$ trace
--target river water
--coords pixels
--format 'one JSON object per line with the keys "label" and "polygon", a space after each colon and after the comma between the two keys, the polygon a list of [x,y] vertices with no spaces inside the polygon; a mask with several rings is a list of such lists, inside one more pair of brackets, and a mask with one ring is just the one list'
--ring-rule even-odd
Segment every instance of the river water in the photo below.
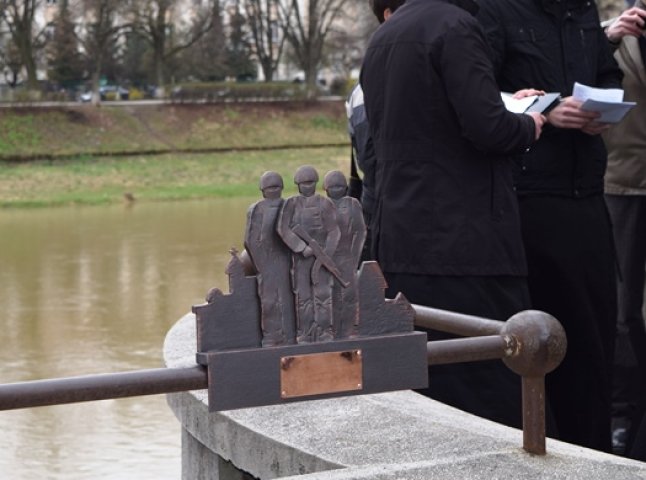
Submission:
{"label": "river water", "polygon": [[[217,286],[226,292],[228,285],[224,270],[231,246],[242,250],[246,209],[255,199],[237,199],[29,210],[0,210],[0,383],[161,367],[161,349],[166,332],[193,304],[202,303],[209,288]],[[57,406],[0,412],[0,478],[16,480],[137,479],[179,479],[181,474],[180,426],[166,405],[164,395]]]}

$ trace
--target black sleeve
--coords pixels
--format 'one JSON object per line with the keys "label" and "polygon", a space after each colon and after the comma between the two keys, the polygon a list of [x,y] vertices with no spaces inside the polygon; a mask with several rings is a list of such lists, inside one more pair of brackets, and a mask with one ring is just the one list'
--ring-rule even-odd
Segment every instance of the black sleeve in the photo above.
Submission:
{"label": "black sleeve", "polygon": [[458,117],[463,136],[475,145],[479,150],[500,154],[520,153],[526,151],[534,141],[535,133],[535,123],[529,115],[511,113],[506,110],[500,96],[500,91],[494,78],[493,67],[488,52],[488,48],[482,28],[472,16],[463,19],[456,28],[449,29],[443,39],[440,55],[440,70],[447,95]]}
{"label": "black sleeve", "polygon": [[505,43],[504,30],[499,23],[500,14],[496,11],[495,2],[488,0],[481,0],[479,3],[480,7],[477,16],[477,18],[483,29],[489,48],[490,57],[494,67],[494,73],[497,79],[505,58]]}

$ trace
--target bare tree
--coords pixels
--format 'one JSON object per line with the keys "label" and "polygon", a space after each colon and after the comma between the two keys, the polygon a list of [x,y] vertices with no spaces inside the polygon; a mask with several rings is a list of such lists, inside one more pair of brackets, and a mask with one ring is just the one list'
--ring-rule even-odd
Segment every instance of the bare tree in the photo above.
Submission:
{"label": "bare tree", "polygon": [[228,75],[240,79],[247,79],[255,77],[256,66],[252,58],[252,47],[246,17],[241,12],[240,5],[240,1],[236,0],[234,5],[229,12],[229,17],[227,37],[226,60]]}
{"label": "bare tree", "polygon": [[[153,52],[153,65],[156,84],[161,88],[165,85],[164,70],[167,61],[172,57],[195,43],[207,33],[213,26],[220,14],[219,9],[219,0],[209,0],[193,6],[194,10],[188,21],[192,24],[183,30],[180,21],[177,0],[144,0],[135,4],[135,8],[132,13],[137,27],[150,44]],[[172,21],[173,16],[177,17]]]}
{"label": "bare tree", "polygon": [[122,2],[118,0],[82,0],[83,12],[81,18],[84,24],[83,33],[80,37],[86,59],[89,64],[93,96],[92,102],[97,105],[100,101],[99,91],[101,75],[106,61],[116,48],[119,36],[125,28],[129,26],[122,15]]}
{"label": "bare tree", "polygon": [[227,50],[227,40],[224,28],[222,16],[218,9],[214,12],[213,24],[212,28],[190,47],[178,54],[175,58],[171,60],[170,64],[178,78],[184,79],[188,78],[197,79],[201,81],[216,81],[223,80],[228,74],[226,58]]}
{"label": "bare tree", "polygon": [[151,70],[152,57],[148,42],[137,29],[131,29],[125,32],[124,37],[123,51],[120,58],[125,78],[132,84],[140,88],[146,87],[153,82]]}
{"label": "bare tree", "polygon": [[325,42],[335,23],[340,17],[347,0],[288,0],[289,3],[282,7],[286,19],[285,34],[293,50],[296,62],[304,72],[306,85],[310,95],[314,94],[316,86],[317,75],[323,59]]}
{"label": "bare tree", "polygon": [[22,64],[13,44],[10,40],[10,33],[6,27],[1,16],[0,17],[0,70],[4,76],[6,83],[12,87],[13,87],[17,84],[19,72],[22,68]]}
{"label": "bare tree", "polygon": [[18,84],[23,65],[20,55],[13,42],[4,42],[0,48],[0,68],[3,72],[6,83],[13,88]]}
{"label": "bare tree", "polygon": [[29,88],[34,90],[38,88],[37,78],[36,51],[39,47],[38,36],[34,34],[35,24],[35,14],[40,5],[40,0],[0,0],[0,18],[6,25],[9,31],[11,39],[18,54],[22,65],[25,69],[27,74],[27,83]]}
{"label": "bare tree", "polygon": [[253,40],[254,50],[262,69],[266,82],[272,81],[274,73],[278,66],[287,37],[284,33],[286,24],[285,14],[289,11],[281,7],[280,0],[241,0],[242,5]]}
{"label": "bare tree", "polygon": [[347,0],[343,13],[352,17],[352,28],[333,28],[329,35],[324,48],[324,64],[332,69],[338,78],[349,79],[354,69],[358,70],[361,65],[364,53],[372,34],[379,24],[375,16],[370,9],[369,2],[362,0]]}
{"label": "bare tree", "polygon": [[47,46],[48,62],[48,76],[49,80],[55,82],[59,87],[68,88],[74,87],[82,80],[84,72],[81,56],[79,50],[78,39],[75,30],[75,25],[69,5],[69,0],[60,0],[58,12],[53,22],[54,32]]}

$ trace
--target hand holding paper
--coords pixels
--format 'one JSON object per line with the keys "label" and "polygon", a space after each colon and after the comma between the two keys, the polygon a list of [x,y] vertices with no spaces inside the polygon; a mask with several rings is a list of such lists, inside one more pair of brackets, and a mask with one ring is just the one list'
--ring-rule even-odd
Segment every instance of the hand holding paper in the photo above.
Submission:
{"label": "hand holding paper", "polygon": [[589,124],[596,122],[599,115],[597,112],[581,110],[582,102],[570,96],[565,98],[552,110],[548,114],[548,122],[558,128],[579,129],[583,129]]}
{"label": "hand holding paper", "polygon": [[620,89],[603,89],[595,88],[575,83],[573,90],[573,98],[582,102],[581,110],[599,112],[601,116],[594,121],[601,123],[610,123],[612,124],[620,122],[623,118],[636,104],[635,102],[623,102],[624,91]]}

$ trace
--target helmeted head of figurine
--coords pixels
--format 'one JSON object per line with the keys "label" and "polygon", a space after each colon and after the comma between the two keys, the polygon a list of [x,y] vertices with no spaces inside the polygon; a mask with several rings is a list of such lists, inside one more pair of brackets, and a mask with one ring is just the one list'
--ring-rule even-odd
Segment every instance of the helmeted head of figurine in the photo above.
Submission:
{"label": "helmeted head of figurine", "polygon": [[317,183],[319,179],[317,171],[312,166],[306,165],[298,168],[294,177],[294,182],[298,185],[298,189],[301,194],[306,197],[312,196],[315,192]]}
{"label": "helmeted head of figurine", "polygon": [[282,176],[276,172],[272,171],[267,171],[261,176],[259,184],[261,190],[264,198],[273,199],[280,198],[284,186]]}
{"label": "helmeted head of figurine", "polygon": [[347,181],[345,176],[342,172],[337,170],[334,170],[327,173],[324,178],[324,188],[327,193],[328,197],[335,200],[346,196],[348,187]]}

